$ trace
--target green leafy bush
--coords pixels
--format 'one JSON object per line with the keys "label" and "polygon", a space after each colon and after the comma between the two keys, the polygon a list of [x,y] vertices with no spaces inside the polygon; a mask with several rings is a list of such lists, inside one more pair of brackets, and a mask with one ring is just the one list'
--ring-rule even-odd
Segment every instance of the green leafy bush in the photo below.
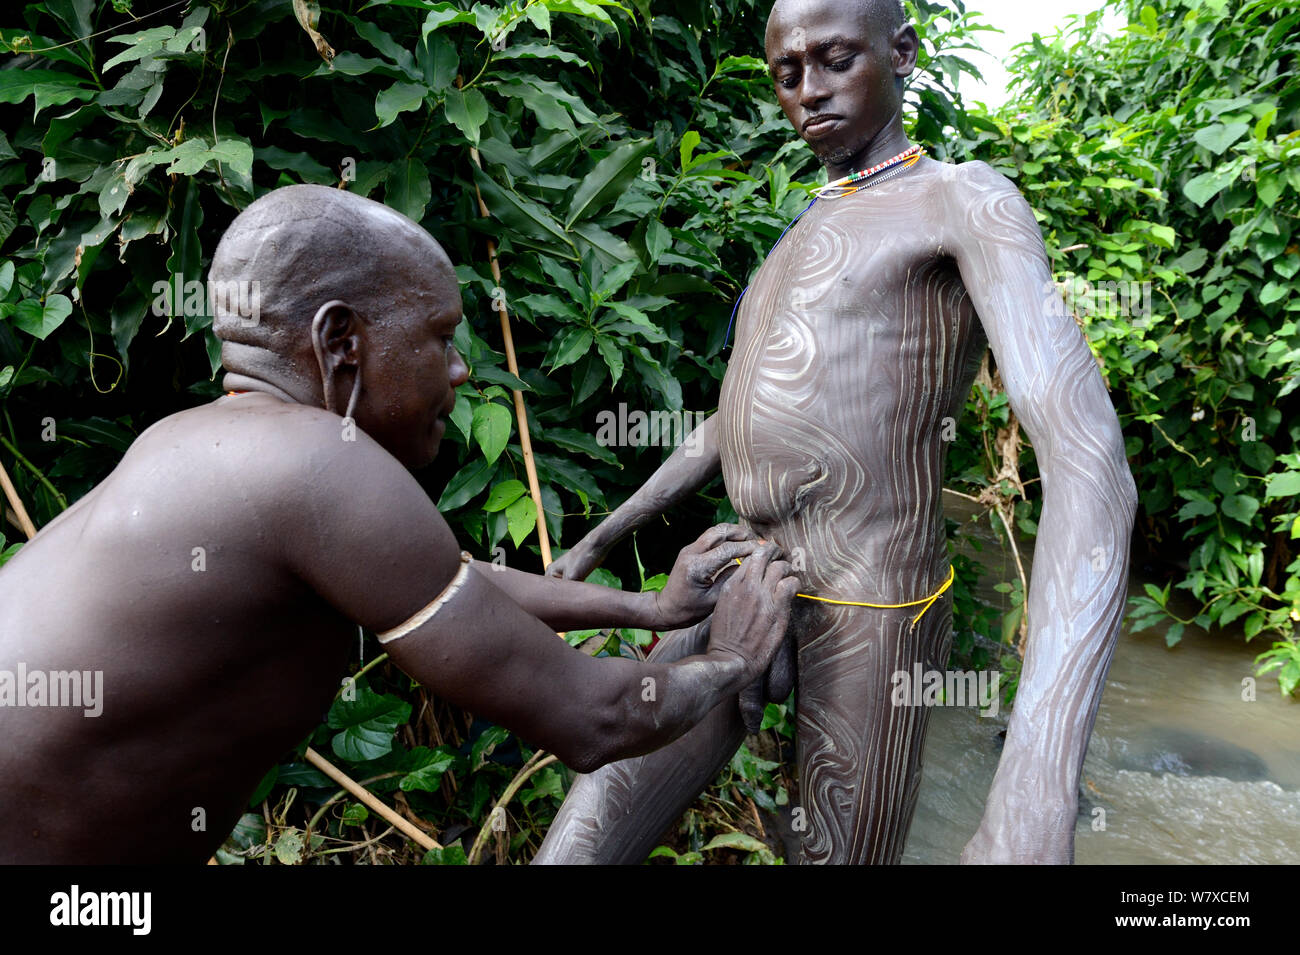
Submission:
{"label": "green leafy bush", "polygon": [[[1114,0],[1110,6],[1128,15],[1128,26],[1114,38],[1100,32],[1101,11],[1076,20],[1063,35],[1023,46],[1015,66],[1020,96],[994,118],[997,126],[963,144],[1019,183],[1040,219],[1059,284],[1081,320],[1117,404],[1142,505],[1138,531],[1147,557],[1170,561],[1170,583],[1134,600],[1132,628],[1172,619],[1166,640],[1177,643],[1187,623],[1207,628],[1240,622],[1247,639],[1272,633],[1284,650],[1300,616],[1300,564],[1293,541],[1300,536],[1300,416],[1300,336],[1296,274],[1300,269],[1295,224],[1300,207],[1300,75],[1295,68],[1300,11],[1280,0],[1234,4],[1221,0],[1167,0],[1152,5]],[[1189,613],[1170,593],[1174,585],[1197,601]]]}

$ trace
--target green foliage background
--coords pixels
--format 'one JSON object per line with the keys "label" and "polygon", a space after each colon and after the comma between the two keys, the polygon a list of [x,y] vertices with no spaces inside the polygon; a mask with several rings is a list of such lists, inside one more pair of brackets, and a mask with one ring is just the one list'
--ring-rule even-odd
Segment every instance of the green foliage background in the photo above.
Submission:
{"label": "green foliage background", "polygon": [[[1280,638],[1263,658],[1264,671],[1277,670],[1283,693],[1294,692],[1300,679],[1295,623],[1300,620],[1300,561],[1294,541],[1300,537],[1300,415],[1300,300],[1295,296],[1300,260],[1296,223],[1300,207],[1300,75],[1296,70],[1300,9],[1282,0],[1234,4],[1221,0],[1172,0],[1160,4],[1118,3],[1130,25],[1115,39],[1100,35],[1101,11],[1079,19],[1061,39],[1024,45],[1016,65],[1020,96],[994,118],[997,127],[961,144],[1018,182],[1040,219],[1058,280],[1078,312],[1116,402],[1141,500],[1136,556],[1171,578],[1163,589],[1151,583],[1135,602],[1132,630],[1173,619],[1165,639],[1177,644],[1187,623],[1210,629],[1239,621],[1247,641],[1265,633]],[[1097,294],[1104,283],[1150,283],[1150,306],[1132,301]],[[1191,602],[1170,596],[1173,586],[1191,593]]]}
{"label": "green foliage background", "polygon": [[[104,478],[140,429],[219,393],[218,357],[199,283],[224,226],[257,195],[288,182],[322,182],[382,200],[425,225],[456,261],[467,313],[458,342],[472,369],[438,463],[421,478],[466,545],[484,557],[503,546],[512,566],[541,569],[508,389],[524,391],[552,542],[572,543],[652,473],[667,449],[608,449],[595,442],[596,413],[613,408],[712,411],[726,361],[724,341],[734,297],[823,173],[778,110],[760,57],[767,3],[753,0],[328,3],[300,23],[291,0],[173,4],[48,0],[7,15],[0,72],[0,357],[0,452],[39,526]],[[1017,181],[1037,210],[1057,273],[1093,344],[1122,418],[1142,499],[1145,558],[1165,558],[1170,587],[1151,586],[1136,606],[1139,626],[1168,616],[1270,636],[1284,692],[1300,679],[1293,624],[1300,616],[1300,563],[1293,558],[1300,476],[1295,409],[1300,340],[1295,323],[1298,89],[1294,62],[1297,15],[1283,1],[1122,3],[1132,25],[1118,40],[1098,36],[1096,15],[1079,21],[1074,34],[1024,50],[1019,98],[992,116],[965,107],[952,91],[980,27],[962,4],[909,4],[923,41],[922,67],[909,86],[909,132],[939,159],[985,158]],[[309,742],[445,835],[479,829],[530,749],[413,688],[367,644],[364,674]],[[226,857],[325,858],[378,829],[362,808],[342,801],[317,808],[333,791],[321,775],[292,757],[269,774]],[[747,809],[784,803],[791,782],[776,762],[745,750],[686,821],[678,862],[708,854],[770,862],[770,849],[740,838]],[[950,458],[950,486],[993,496],[1031,534],[1038,504],[999,478],[998,441],[1014,425],[994,376],[975,388]],[[597,574],[608,585],[654,587],[680,544],[731,512],[719,481],[664,525],[647,529]],[[972,591],[979,568],[958,555],[958,651],[982,662],[990,645],[1012,643],[1024,592],[1009,580],[1010,613],[979,604]],[[489,842],[499,859],[530,857],[563,792],[564,774],[550,765],[530,777],[508,808],[512,824]],[[1098,305],[1085,285],[1107,280],[1152,284],[1151,314]],[[493,299],[504,297],[514,319],[521,380],[507,372]],[[651,635],[630,631],[595,636],[587,649],[637,654]],[[788,707],[768,707],[769,757],[789,746]],[[496,240],[504,275],[498,289],[487,262],[486,239]],[[1032,448],[1019,457],[1022,479],[1034,476]],[[1170,591],[1176,584],[1198,601],[1188,609]],[[476,184],[492,216],[478,216]],[[459,861],[454,849],[427,861]]]}

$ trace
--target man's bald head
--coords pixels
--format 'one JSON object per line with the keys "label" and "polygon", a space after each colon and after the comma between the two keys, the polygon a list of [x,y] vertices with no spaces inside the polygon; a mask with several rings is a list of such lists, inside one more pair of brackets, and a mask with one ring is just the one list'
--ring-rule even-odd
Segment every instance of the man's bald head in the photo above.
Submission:
{"label": "man's bald head", "polygon": [[[316,365],[309,333],[314,314],[325,303],[335,299],[351,305],[368,321],[389,322],[414,283],[435,283],[452,296],[457,292],[455,277],[445,253],[420,225],[382,204],[341,190],[315,185],[295,185],[274,190],[252,203],[235,218],[220,240],[208,275],[214,291],[214,332],[223,343],[223,362],[231,372],[266,371],[268,365],[309,370]],[[251,296],[257,307],[255,319],[236,308],[237,297],[224,292],[235,287],[255,290]]]}
{"label": "man's bald head", "polygon": [[[852,6],[860,12],[863,22],[871,32],[890,35],[907,21],[902,0],[833,0],[837,5]],[[768,23],[769,39],[774,20],[797,18],[801,9],[825,0],[776,0],[771,9]]]}

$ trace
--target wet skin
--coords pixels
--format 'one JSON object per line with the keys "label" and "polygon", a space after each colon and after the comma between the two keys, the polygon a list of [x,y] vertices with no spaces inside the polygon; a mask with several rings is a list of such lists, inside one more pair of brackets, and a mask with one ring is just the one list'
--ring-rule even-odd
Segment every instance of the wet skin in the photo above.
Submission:
{"label": "wet skin", "polygon": [[[142,433],[107,479],[42,531],[0,571],[0,669],[103,671],[103,715],[88,719],[81,708],[0,707],[0,862],[202,862],[222,843],[264,772],[307,736],[329,707],[357,647],[357,625],[380,633],[406,621],[441,593],[460,566],[460,545],[408,470],[433,460],[466,367],[450,341],[462,309],[451,264],[426,232],[379,205],[320,187],[291,187],[264,220],[231,243],[274,241],[275,230],[348,221],[361,235],[354,253],[374,264],[371,281],[387,286],[392,304],[387,314],[340,299],[296,303],[303,320],[285,325],[279,351],[268,352],[226,328],[227,388],[247,391],[165,419]],[[589,771],[609,760],[648,751],[675,738],[761,673],[781,640],[796,582],[772,544],[761,545],[743,528],[721,525],[682,552],[662,595],[641,595],[474,564],[460,591],[433,619],[385,647],[395,663],[431,689]],[[691,660],[669,665],[593,659],[556,639],[556,628],[608,626],[675,627],[700,619],[712,610],[714,635]],[[355,394],[355,430],[339,416]],[[656,702],[642,699],[647,676],[657,683]]]}
{"label": "wet skin", "polygon": [[[763,264],[742,304],[717,412],[694,438],[697,459],[677,452],[636,495],[551,570],[580,579],[625,535],[721,473],[742,522],[795,556],[806,594],[889,605],[926,597],[943,583],[948,569],[941,498],[945,422],[959,417],[986,343],[991,347],[1015,413],[1035,447],[1045,498],[1029,596],[1030,645],[1004,751],[980,828],[966,848],[962,861],[1072,862],[1078,778],[1122,612],[1135,493],[1117,420],[1090,350],[1056,292],[1034,214],[1012,184],[981,162],[956,166],[922,159],[916,166],[860,193],[814,204]],[[946,594],[913,626],[916,609],[884,610],[797,602],[790,635],[797,647],[800,807],[805,810],[801,862],[898,862],[915,806],[928,709],[891,705],[892,674],[920,662],[926,669],[945,670],[951,637],[951,594]],[[778,97],[792,122],[827,163],[832,180],[905,150],[893,78],[910,72],[915,58],[915,33],[878,30],[849,3],[780,3],[769,24],[768,51]],[[665,751],[604,768],[576,784],[539,854],[539,861],[638,861],[733,752],[745,733],[733,707],[720,711]],[[663,654],[698,645],[698,628],[676,635]]]}

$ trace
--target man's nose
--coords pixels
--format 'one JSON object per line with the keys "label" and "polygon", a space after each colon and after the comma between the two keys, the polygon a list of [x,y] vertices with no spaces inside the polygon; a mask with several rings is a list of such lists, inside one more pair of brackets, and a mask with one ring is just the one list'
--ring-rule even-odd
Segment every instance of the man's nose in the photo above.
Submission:
{"label": "man's nose", "polygon": [[818,70],[808,70],[805,74],[800,90],[800,103],[811,112],[815,112],[831,97],[831,93],[825,82],[823,74]]}
{"label": "man's nose", "polygon": [[455,389],[469,380],[469,368],[457,349],[452,345],[448,369],[450,386]]}

